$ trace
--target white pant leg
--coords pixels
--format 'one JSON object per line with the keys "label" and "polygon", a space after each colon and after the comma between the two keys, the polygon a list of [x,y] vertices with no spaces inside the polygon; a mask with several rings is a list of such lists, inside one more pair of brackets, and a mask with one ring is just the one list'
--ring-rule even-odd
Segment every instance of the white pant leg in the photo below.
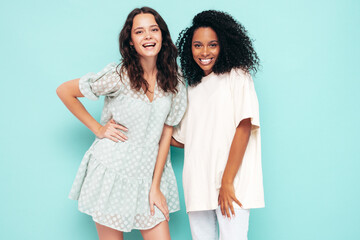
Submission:
{"label": "white pant leg", "polygon": [[239,209],[235,208],[235,216],[230,219],[228,218],[224,218],[224,217],[221,212],[220,207],[216,208],[216,213],[220,231],[220,240],[247,240],[247,236],[249,224],[249,215],[250,211],[247,209]]}
{"label": "white pant leg", "polygon": [[206,211],[193,211],[188,213],[192,237],[193,240],[218,240],[218,230],[217,225],[216,214],[215,210],[210,210]]}

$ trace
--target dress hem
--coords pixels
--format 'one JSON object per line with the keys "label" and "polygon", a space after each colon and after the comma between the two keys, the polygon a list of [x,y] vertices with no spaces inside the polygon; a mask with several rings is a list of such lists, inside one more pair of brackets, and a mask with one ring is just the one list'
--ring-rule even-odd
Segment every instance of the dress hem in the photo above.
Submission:
{"label": "dress hem", "polygon": [[[80,209],[78,209],[79,211],[92,217],[93,221],[104,226],[114,229],[118,231],[125,232],[131,232],[133,230],[146,230],[150,229],[154,227],[160,223],[167,220],[165,218],[164,216],[163,219],[161,219],[155,222],[156,223],[150,226],[151,227],[141,228],[133,228],[129,230],[124,230],[120,228],[118,228],[111,226],[108,224],[100,222],[100,221],[92,216],[90,212]],[[173,210],[169,210],[169,213],[173,213],[180,210],[180,208]]]}

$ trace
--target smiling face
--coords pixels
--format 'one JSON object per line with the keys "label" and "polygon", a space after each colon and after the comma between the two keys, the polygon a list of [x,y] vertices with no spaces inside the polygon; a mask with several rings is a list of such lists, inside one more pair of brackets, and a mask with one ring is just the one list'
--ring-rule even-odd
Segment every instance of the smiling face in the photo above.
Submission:
{"label": "smiling face", "polygon": [[161,30],[155,20],[154,16],[149,13],[142,13],[134,16],[131,32],[131,40],[130,45],[134,46],[135,50],[139,54],[140,58],[151,58],[155,57],[156,58],[161,49],[162,43],[162,35]]}
{"label": "smiling face", "polygon": [[192,51],[193,59],[204,72],[205,76],[211,73],[214,65],[219,55],[220,51],[220,47],[217,35],[213,29],[209,27],[200,27],[194,31],[192,42]]}

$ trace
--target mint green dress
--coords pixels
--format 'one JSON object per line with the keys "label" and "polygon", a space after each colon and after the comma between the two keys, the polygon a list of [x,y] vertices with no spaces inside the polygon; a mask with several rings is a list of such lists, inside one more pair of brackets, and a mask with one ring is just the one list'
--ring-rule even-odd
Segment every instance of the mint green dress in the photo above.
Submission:
{"label": "mint green dress", "polygon": [[[163,92],[156,84],[152,103],[148,99],[143,90],[139,91],[131,89],[129,79],[125,76],[121,81],[116,70],[117,64],[113,63],[108,65],[98,73],[89,73],[80,79],[79,88],[83,95],[89,99],[97,100],[101,94],[105,96],[104,107],[101,118],[101,124],[105,124],[112,119],[128,128],[126,134],[129,139],[125,142],[115,142],[106,138],[96,139],[82,160],[70,193],[69,198],[78,200],[78,207],[81,212],[91,215],[94,221],[98,223],[120,231],[127,232],[133,229],[149,229],[166,219],[161,211],[156,207],[154,216],[150,215],[149,198],[149,193],[158,152],[160,139],[164,124],[172,126],[177,125],[181,120],[186,108],[187,98],[186,89],[183,83],[179,82],[176,94]],[[171,165],[169,152],[162,176],[160,189],[166,198],[170,213],[180,209],[176,179]]]}

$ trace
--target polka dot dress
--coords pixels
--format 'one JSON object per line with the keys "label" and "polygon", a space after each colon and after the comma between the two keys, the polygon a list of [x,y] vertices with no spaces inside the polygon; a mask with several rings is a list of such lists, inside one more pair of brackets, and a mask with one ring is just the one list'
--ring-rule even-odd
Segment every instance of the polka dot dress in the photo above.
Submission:
{"label": "polka dot dress", "polygon": [[[155,86],[153,102],[150,102],[144,92],[131,89],[129,79],[125,76],[121,80],[116,71],[117,64],[108,64],[100,73],[90,73],[82,77],[79,84],[80,90],[85,97],[95,100],[101,95],[106,95],[100,124],[105,124],[112,119],[128,128],[126,134],[129,139],[125,142],[114,142],[106,138],[102,139],[96,139],[84,156],[78,171],[69,196],[71,199],[78,200],[78,207],[80,211],[92,216],[95,222],[122,231],[127,232],[133,229],[149,229],[166,219],[161,211],[155,207],[155,214],[151,217],[148,197],[158,151],[160,138],[164,124],[173,126],[179,123],[186,109],[186,87],[179,81],[177,94],[163,92],[161,88]],[[161,179],[160,189],[166,198],[170,213],[180,209],[176,182],[173,170],[171,165],[169,152]]]}

